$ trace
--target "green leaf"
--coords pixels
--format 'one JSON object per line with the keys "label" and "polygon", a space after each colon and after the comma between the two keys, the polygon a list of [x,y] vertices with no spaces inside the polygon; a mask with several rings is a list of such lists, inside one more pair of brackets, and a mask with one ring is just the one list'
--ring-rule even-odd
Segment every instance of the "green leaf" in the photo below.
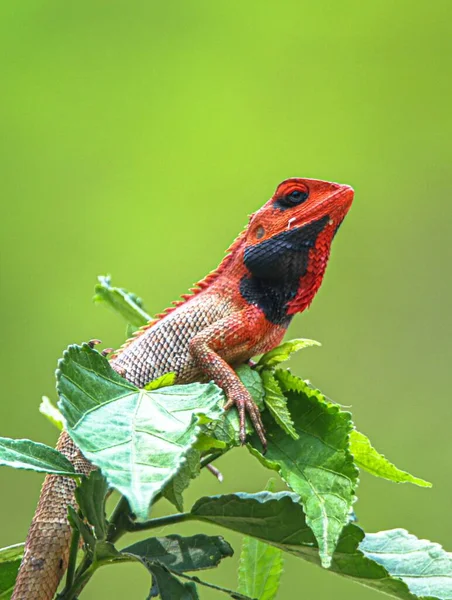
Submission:
{"label": "green leaf", "polygon": [[[243,540],[239,566],[239,591],[257,598],[260,600],[273,600],[276,596],[279,588],[284,562],[281,550],[252,537],[244,536]],[[273,492],[275,485],[275,478],[270,478],[266,487],[267,491]]]}
{"label": "green leaf", "polygon": [[[204,427],[203,429],[203,433],[208,436],[229,448],[241,445],[240,438],[240,425],[238,411],[233,408],[227,412],[224,418],[210,426]],[[248,418],[246,424],[246,431],[248,435],[254,432]],[[207,447],[207,441],[204,437],[204,442],[203,446]]]}
{"label": "green leaf", "polygon": [[419,478],[413,476],[409,473],[399,469],[375,449],[371,444],[370,440],[363,434],[353,429],[350,436],[350,450],[353,455],[355,460],[355,464],[376,476],[396,482],[407,482],[415,484],[422,487],[431,487],[432,484]]}
{"label": "green leaf", "polygon": [[243,364],[236,368],[237,375],[250,393],[255,403],[261,411],[264,407],[264,396],[265,394],[262,380],[259,374],[255,369],[251,369],[247,364]]}
{"label": "green leaf", "polygon": [[105,303],[116,312],[126,319],[127,322],[138,328],[152,320],[143,308],[143,302],[139,297],[134,294],[129,292],[123,288],[115,287],[111,285],[111,276],[98,276],[99,283],[95,285],[95,294],[93,298],[95,303]]}
{"label": "green leaf", "polygon": [[23,554],[24,548],[24,543],[18,544],[0,549],[0,600],[9,600],[11,597]]}
{"label": "green leaf", "polygon": [[85,344],[81,346],[70,346],[59,363],[57,374],[57,385],[60,396],[59,407],[66,420],[69,433],[88,460],[100,468],[110,484],[126,496],[132,510],[138,518],[145,519],[152,500],[181,468],[190,449],[195,443],[200,430],[199,423],[206,423],[219,418],[223,413],[222,407],[223,393],[216,385],[195,383],[161,388],[153,391],[148,391],[137,388],[118,375],[98,352]]}
{"label": "green leaf", "polygon": [[305,546],[310,549],[318,558],[318,547],[312,531],[306,523],[305,515],[298,495],[288,492],[273,493],[269,492],[261,492],[256,494],[239,493],[206,497],[200,498],[191,509],[191,514],[200,520],[219,525],[246,535],[255,537],[265,541],[273,543],[285,550],[292,547]]}
{"label": "green leaf", "polygon": [[[77,502],[82,504],[80,511],[88,522],[87,522],[76,512],[72,506],[68,505],[68,520],[74,530],[78,530],[84,542],[88,555],[92,561],[95,568],[115,562],[127,562],[133,559],[129,556],[122,555],[111,542],[106,541],[107,525],[105,521],[105,495],[107,490],[105,480],[98,470],[90,474],[91,481],[87,480],[89,484],[81,491],[79,487],[76,491],[76,496]],[[90,500],[88,495],[91,491],[94,497]],[[97,476],[92,477],[95,472]]]}
{"label": "green leaf", "polygon": [[233,556],[233,548],[220,536],[210,536],[199,534],[188,537],[176,535],[169,535],[165,537],[154,537],[136,543],[123,549],[122,552],[136,555],[151,562],[156,561],[164,565],[171,570],[177,572],[193,571],[217,567],[221,560]]}
{"label": "green leaf", "polygon": [[81,477],[81,474],[76,473],[71,462],[57,450],[44,444],[25,439],[13,439],[0,437],[0,466],[9,466],[18,469],[24,469],[71,477]]}
{"label": "green leaf", "polygon": [[278,591],[283,567],[283,560],[282,553],[280,549],[265,543],[255,538],[245,536],[243,541],[239,567],[239,584],[238,591],[261,600],[275,600]]}
{"label": "green leaf", "polygon": [[[210,429],[210,435],[216,440],[225,444],[228,449],[235,447],[241,446],[240,435],[240,424],[238,412],[234,407],[228,410],[224,418],[214,424]],[[255,433],[254,429],[249,418],[247,416],[245,427],[246,433],[248,438]]]}
{"label": "green leaf", "polygon": [[[431,483],[413,476],[407,472],[399,469],[391,463],[371,445],[370,440],[363,434],[353,429],[350,434],[350,451],[353,455],[355,464],[376,476],[396,482],[409,482],[424,487],[431,487]],[[294,391],[309,388],[315,392],[330,406],[340,406],[318,392],[310,383],[306,382],[295,376],[291,375],[288,371],[278,370],[275,375],[284,381],[285,390]],[[265,382],[265,370],[261,375]]]}
{"label": "green leaf", "polygon": [[293,353],[305,348],[315,346],[321,346],[321,344],[314,340],[300,338],[284,342],[279,346],[264,354],[258,362],[258,367],[272,368],[279,365],[279,364],[288,360]]}
{"label": "green leaf", "polygon": [[[443,550],[438,544],[419,539],[400,529],[380,532],[375,534],[365,534],[356,524],[348,524],[343,530],[329,570],[393,597],[405,600],[450,600],[452,596],[452,555]],[[193,507],[191,513],[200,520],[222,526],[237,532],[258,538],[319,566],[320,560],[315,539],[307,523],[297,495],[288,492],[276,493],[262,492],[258,494],[237,494],[200,498]]]}
{"label": "green leaf", "polygon": [[227,443],[211,436],[207,430],[205,434],[202,430],[194,446],[195,449],[202,453],[212,449],[223,449],[227,448]]}
{"label": "green leaf", "polygon": [[96,539],[94,556],[93,561],[99,565],[99,566],[118,562],[127,562],[130,560],[120,553],[111,542],[103,540],[97,541]]}
{"label": "green leaf", "polygon": [[190,448],[186,454],[185,461],[182,465],[179,471],[169,482],[165,487],[163,491],[163,496],[169,500],[179,511],[183,511],[183,492],[189,485],[192,479],[196,478],[200,473],[200,452],[194,448]]}
{"label": "green leaf", "polygon": [[440,545],[426,540],[420,540],[401,528],[372,534],[366,534],[359,546],[360,550],[370,559],[383,566],[394,577],[400,577],[407,585],[411,593],[418,597],[452,598],[452,554],[444,551]]}
{"label": "green leaf", "polygon": [[353,462],[353,458],[349,451],[349,435],[353,426],[350,413],[341,411],[338,406],[326,402],[319,391],[311,389],[304,381],[293,376],[286,371],[278,370],[275,374],[283,392],[287,398],[289,411],[293,418],[294,426],[299,438],[295,440],[286,435],[268,416],[263,415],[269,442],[265,457],[258,449],[260,445],[256,434],[251,439],[254,448],[250,448],[251,452],[267,467],[278,471],[291,490],[298,493],[305,508],[307,523],[312,529],[318,542],[322,565],[328,567],[342,529],[349,521],[350,510],[355,499],[354,490],[358,480],[358,471]]}
{"label": "green leaf", "polygon": [[93,527],[97,540],[103,540],[106,538],[108,524],[107,523],[105,513],[105,505],[108,489],[108,484],[105,478],[99,470],[93,470],[90,474],[75,490],[75,494],[78,505],[81,511],[88,522]]}
{"label": "green leaf", "polygon": [[289,435],[294,439],[298,439],[299,436],[294,428],[292,419],[289,411],[287,407],[287,400],[282,392],[274,375],[271,371],[265,369],[262,373],[262,379],[265,391],[265,395],[264,399],[265,405],[269,410],[278,425]]}
{"label": "green leaf", "polygon": [[161,600],[200,600],[194,583],[183,583],[176,577],[164,566],[158,563],[145,561],[143,559],[143,564],[147,567],[154,577],[158,587]]}
{"label": "green leaf", "polygon": [[151,381],[144,386],[144,389],[149,391],[169,386],[174,385],[176,378],[176,373],[170,372],[163,375],[152,381]]}
{"label": "green leaf", "polygon": [[233,597],[246,598],[229,590],[200,581],[198,578],[182,575],[194,583],[183,585],[173,574],[181,575],[187,571],[206,569],[216,567],[222,559],[233,555],[233,551],[230,545],[220,536],[208,536],[201,534],[189,537],[174,535],[158,538],[150,538],[129,546],[122,551],[122,557],[131,557],[141,561],[153,575],[159,587],[162,598],[197,598],[195,582],[228,593]]}
{"label": "green leaf", "polygon": [[91,527],[86,523],[83,520],[72,506],[68,504],[68,520],[72,528],[78,530],[85,544],[89,551],[91,557],[94,555],[96,544],[96,540],[93,534]]}
{"label": "green leaf", "polygon": [[42,396],[42,400],[39,408],[39,412],[45,416],[55,427],[61,431],[64,429],[64,425],[63,418],[57,407],[53,405],[49,398],[45,396]]}

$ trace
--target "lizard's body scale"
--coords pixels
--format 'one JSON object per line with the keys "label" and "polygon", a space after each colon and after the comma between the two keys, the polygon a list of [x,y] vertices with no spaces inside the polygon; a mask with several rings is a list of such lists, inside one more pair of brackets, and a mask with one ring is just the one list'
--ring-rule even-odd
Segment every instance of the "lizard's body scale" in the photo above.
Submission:
{"label": "lizard's body scale", "polygon": [[[292,178],[282,183],[269,201],[251,217],[249,225],[234,242],[218,269],[199,282],[183,299],[142,328],[111,357],[110,365],[135,386],[142,387],[149,381],[169,372],[175,372],[178,383],[212,379],[223,389],[228,399],[225,409],[236,403],[244,432],[245,408],[249,413],[259,433],[260,417],[249,394],[231,367],[279,345],[293,314],[303,311],[309,306],[321,283],[328,259],[332,240],[353,199],[353,191],[350,187],[318,180]],[[76,506],[74,492],[76,483],[72,479],[48,475],[44,481],[38,505],[26,541],[24,556],[11,600],[52,600],[67,566],[71,529],[67,519],[67,505]],[[58,439],[57,449],[71,461],[78,472],[88,474],[93,469],[64,430]],[[291,190],[310,190],[310,201],[292,208]],[[293,233],[293,228],[298,228],[299,234]]]}
{"label": "lizard's body scale", "polygon": [[[244,302],[234,302],[233,297],[226,294],[221,277],[214,287],[222,290],[221,294],[215,289],[203,292],[193,297],[147,329],[129,344],[111,360],[111,366],[127,379],[139,387],[143,387],[150,381],[165,373],[174,372],[178,383],[187,383],[205,378],[203,373],[190,351],[190,344],[195,335],[227,317],[232,321],[230,330],[234,331],[234,314],[238,321],[243,319]],[[255,355],[277,345],[284,335],[286,328],[269,325],[258,341],[244,340],[241,347],[227,345],[219,350],[218,354],[229,363],[233,364],[243,362]],[[260,310],[248,308],[248,320],[263,320]],[[152,350],[159,348],[158,355]]]}
{"label": "lizard's body scale", "polygon": [[[33,520],[28,532],[23,559],[11,600],[51,600],[67,567],[70,543],[72,531],[67,519],[67,505],[75,505],[75,498],[74,493],[76,486],[75,480],[70,478],[47,475],[43,484],[39,501]],[[76,471],[87,475],[93,470],[92,466],[84,457],[64,430],[60,435],[56,448],[72,462]],[[54,508],[49,512],[49,505]]]}
{"label": "lizard's body scale", "polygon": [[[233,305],[224,298],[219,303],[215,294],[210,294],[205,298],[205,293],[201,293],[188,301],[183,310],[179,307],[157,322],[129,344],[111,361],[112,367],[130,381],[139,387],[167,372],[174,372],[178,382],[188,383],[199,377],[199,369],[190,355],[190,341],[197,332],[222,319],[233,310]],[[158,354],[152,351],[156,347],[160,348]],[[203,311],[199,310],[202,305]]]}

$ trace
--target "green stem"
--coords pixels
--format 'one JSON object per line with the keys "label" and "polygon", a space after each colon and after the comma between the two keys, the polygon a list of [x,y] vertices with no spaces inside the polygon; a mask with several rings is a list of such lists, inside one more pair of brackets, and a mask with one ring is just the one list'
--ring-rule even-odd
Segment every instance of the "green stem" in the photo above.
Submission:
{"label": "green stem", "polygon": [[67,600],[74,597],[74,589],[79,592],[81,589],[79,585],[80,580],[83,576],[84,585],[85,585],[94,572],[95,569],[92,570],[91,574],[88,578],[84,578],[84,574],[92,567],[92,560],[85,552],[85,554],[76,572],[72,582],[70,586],[66,585],[63,591],[57,597],[58,600]]}
{"label": "green stem", "polygon": [[99,565],[91,564],[86,570],[77,577],[71,588],[65,594],[64,591],[60,597],[60,600],[74,600],[77,598],[78,594],[83,588],[96,571]]}
{"label": "green stem", "polygon": [[129,521],[128,528],[128,532],[134,532],[143,531],[151,529],[165,526],[196,519],[197,518],[190,513],[176,513],[178,514],[169,515],[164,517],[152,519],[144,522],[135,522]]}
{"label": "green stem", "polygon": [[74,529],[71,541],[67,573],[65,587],[61,593],[61,597],[64,597],[64,594],[68,592],[73,585],[76,566],[80,537],[80,533],[78,529]]}
{"label": "green stem", "polygon": [[131,520],[131,514],[129,505],[127,499],[123,496],[122,496],[116,506],[110,518],[107,534],[107,541],[114,543],[128,530],[128,527]]}
{"label": "green stem", "polygon": [[221,451],[214,452],[208,455],[201,459],[200,463],[202,468],[206,466],[224,454],[226,452],[223,450]]}
{"label": "green stem", "polygon": [[177,573],[178,576],[182,578],[187,579],[194,582],[212,589],[223,592],[227,594],[233,598],[237,600],[254,600],[249,597],[229,589],[201,580],[195,576],[190,576],[184,573]]}

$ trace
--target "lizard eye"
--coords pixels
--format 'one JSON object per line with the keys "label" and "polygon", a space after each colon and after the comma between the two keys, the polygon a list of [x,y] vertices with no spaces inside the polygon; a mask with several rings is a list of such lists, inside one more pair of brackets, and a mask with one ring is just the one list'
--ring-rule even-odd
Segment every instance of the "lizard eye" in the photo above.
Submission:
{"label": "lizard eye", "polygon": [[274,203],[275,207],[281,210],[285,210],[290,208],[301,204],[307,200],[309,196],[309,191],[306,187],[305,189],[295,189],[288,193],[277,198]]}
{"label": "lizard eye", "polygon": [[309,194],[307,191],[295,190],[288,194],[285,198],[288,203],[294,205],[303,203],[307,198],[308,198]]}

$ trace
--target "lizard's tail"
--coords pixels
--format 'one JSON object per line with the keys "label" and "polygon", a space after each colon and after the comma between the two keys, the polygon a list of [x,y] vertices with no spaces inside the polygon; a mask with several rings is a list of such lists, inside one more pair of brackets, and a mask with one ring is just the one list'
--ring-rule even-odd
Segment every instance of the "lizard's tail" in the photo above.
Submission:
{"label": "lizard's tail", "polygon": [[[54,597],[60,581],[67,567],[70,543],[72,532],[67,517],[68,504],[75,506],[74,491],[77,483],[72,479],[60,476],[48,475],[44,482],[36,511],[27,536],[23,558],[11,600],[50,600]],[[71,461],[77,472],[89,474],[94,468],[83,456],[67,433],[63,431],[60,436],[56,448]]]}

